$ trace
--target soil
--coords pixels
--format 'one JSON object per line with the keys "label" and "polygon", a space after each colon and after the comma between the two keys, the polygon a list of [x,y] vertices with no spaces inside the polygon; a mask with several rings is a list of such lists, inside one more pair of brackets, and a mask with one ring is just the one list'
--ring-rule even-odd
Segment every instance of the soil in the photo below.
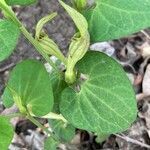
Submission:
{"label": "soil", "polygon": [[[129,130],[121,134],[112,135],[103,142],[101,144],[96,142],[96,136],[90,133],[84,132],[86,131],[77,130],[77,133],[74,139],[71,143],[64,145],[60,145],[61,150],[114,150],[143,150],[150,149],[150,119],[149,121],[150,113],[150,94],[146,95],[144,94],[143,87],[144,80],[143,79],[146,73],[147,67],[150,62],[150,54],[145,50],[146,48],[150,50],[150,36],[149,38],[150,30],[148,29],[138,33],[128,37],[118,40],[110,41],[107,43],[115,49],[115,52],[111,56],[118,60],[122,65],[133,85],[137,98],[137,102],[139,110],[138,117],[135,122]],[[35,26],[39,19],[48,14],[54,12],[58,12],[58,16],[51,22],[46,25],[45,29],[52,39],[58,43],[63,53],[66,54],[70,40],[74,33],[74,25],[70,18],[64,11],[60,6],[56,0],[42,0],[35,5],[27,7],[15,7],[13,8],[16,13],[18,17],[24,24],[30,32],[34,35]],[[24,119],[20,119],[14,121],[16,125],[16,133],[19,135],[16,135],[10,147],[11,150],[25,150],[35,149],[42,150],[42,144],[38,141],[43,141],[44,137],[45,137],[44,133],[35,126],[30,122]],[[29,58],[33,58],[41,60],[42,58],[36,51],[32,45],[22,36],[20,37],[18,45],[15,50],[13,54],[6,60],[0,63],[0,96],[4,89],[9,73],[14,66],[20,61]],[[38,140],[32,143],[31,142],[29,135],[35,136]],[[0,113],[5,109],[1,103],[0,108]],[[44,125],[45,121],[41,120]],[[148,80],[144,81],[148,83]],[[150,84],[149,86],[146,88],[150,88]]]}

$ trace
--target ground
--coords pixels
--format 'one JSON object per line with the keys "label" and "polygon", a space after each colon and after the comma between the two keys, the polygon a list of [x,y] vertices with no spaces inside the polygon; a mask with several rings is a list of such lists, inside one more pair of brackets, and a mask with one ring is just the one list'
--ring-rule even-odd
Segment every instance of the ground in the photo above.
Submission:
{"label": "ground", "polygon": [[[149,35],[150,31],[147,29],[131,36],[118,40],[110,41],[106,43],[102,43],[99,45],[100,49],[108,53],[113,57],[118,60],[123,67],[132,83],[135,90],[139,111],[137,120],[135,122],[129,130],[121,134],[111,135],[107,140],[100,144],[95,142],[95,136],[92,134],[84,131],[78,130],[76,135],[72,142],[66,145],[60,145],[60,149],[65,150],[65,149],[76,150],[119,150],[143,150],[150,149],[150,102],[149,104],[150,99],[149,94],[150,96],[150,39]],[[15,7],[14,10],[21,21],[24,23],[28,30],[34,34],[34,30],[35,26],[39,19],[48,14],[52,12],[58,12],[58,16],[52,22],[47,25],[45,29],[49,33],[50,37],[54,39],[59,45],[64,55],[67,51],[69,42],[74,32],[74,26],[71,20],[60,6],[55,0],[41,0],[36,5],[28,7]],[[37,127],[25,120],[20,119],[16,119],[13,123],[15,124],[16,130],[16,135],[10,149],[13,150],[37,149],[42,150],[42,142],[45,137],[42,131],[36,128]],[[31,58],[42,59],[41,57],[23,36],[20,37],[18,45],[15,50],[13,54],[6,60],[0,63],[0,96],[4,90],[4,86],[8,78],[9,73],[11,70],[18,62],[27,58]],[[4,109],[1,102],[0,109],[1,113]],[[28,129],[31,129],[29,134]]]}

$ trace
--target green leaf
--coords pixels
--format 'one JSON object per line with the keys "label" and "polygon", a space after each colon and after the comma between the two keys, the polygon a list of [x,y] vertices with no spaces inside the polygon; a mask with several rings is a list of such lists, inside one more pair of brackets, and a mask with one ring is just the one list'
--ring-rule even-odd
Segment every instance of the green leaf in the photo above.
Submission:
{"label": "green leaf", "polygon": [[71,124],[67,124],[60,120],[53,120],[49,119],[49,123],[51,128],[52,128],[52,130],[61,141],[66,142],[70,142],[73,138],[75,135],[75,129]]}
{"label": "green leaf", "polygon": [[37,2],[37,0],[5,0],[8,5],[22,5],[23,6],[32,4]]}
{"label": "green leaf", "polygon": [[[67,85],[64,80],[64,76],[62,72],[62,74],[60,74],[54,70],[53,70],[50,75],[50,79],[52,84],[54,97],[54,104],[53,111],[57,113],[60,113],[59,106],[61,97],[61,93],[67,86]],[[75,129],[72,125],[68,124],[66,124],[62,121],[61,120],[57,120],[49,119],[49,122],[50,126],[55,134],[59,137],[61,141],[67,142],[68,141],[72,141],[70,140],[74,137],[75,133]],[[60,67],[60,63],[59,61],[55,63],[58,67]]]}
{"label": "green leaf", "polygon": [[9,146],[10,145],[13,138],[14,133],[12,125],[11,126],[10,121],[7,117],[1,116],[0,117],[0,149],[3,150],[7,150]]}
{"label": "green leaf", "polygon": [[63,75],[64,74],[58,74],[58,72],[57,72],[54,70],[53,70],[50,75],[50,79],[52,84],[54,99],[54,104],[53,111],[57,113],[60,113],[59,106],[61,97],[61,93],[67,86],[67,85],[63,78],[64,78]]}
{"label": "green leaf", "polygon": [[90,10],[88,10],[84,13],[88,21],[89,25],[89,29],[91,37],[91,41],[93,42],[110,40],[112,39],[116,39],[138,31],[142,29],[146,28],[150,26],[150,1],[148,0],[99,0],[95,0],[96,6]]}
{"label": "green leaf", "polygon": [[[131,84],[122,68],[115,60],[104,54],[99,52],[88,52],[85,56],[77,65],[78,70],[82,73],[82,82],[80,86],[80,92],[76,91],[73,87],[69,88],[69,87],[65,89],[62,93],[60,108],[62,115],[74,126],[78,128],[86,130],[95,132],[101,134],[109,134],[123,131],[127,129],[136,118],[137,113],[137,109],[134,91],[133,90]],[[83,81],[84,78],[84,83]]]}
{"label": "green leaf", "polygon": [[44,148],[44,150],[56,150],[58,145],[58,141],[57,143],[52,137],[48,137],[45,141]]}
{"label": "green leaf", "polygon": [[11,73],[10,78],[8,82],[8,87],[6,87],[6,88],[3,95],[3,100],[4,104],[6,107],[10,107],[12,106],[14,102],[12,94],[13,94],[10,90],[9,88],[13,89],[18,95],[18,96],[21,100],[22,104],[28,111],[32,111],[34,115],[39,116],[43,116],[50,112],[52,110],[53,106],[53,95],[51,83],[49,78],[49,74],[47,73],[45,68],[42,63],[36,60],[25,60],[18,64],[17,65],[13,70]]}
{"label": "green leaf", "polygon": [[18,27],[12,22],[7,20],[4,20],[0,19],[0,61],[2,61],[8,57],[13,51],[17,43],[19,36],[20,32]]}
{"label": "green leaf", "polygon": [[7,87],[12,96],[13,99],[16,105],[19,109],[20,112],[25,115],[27,114],[26,105],[25,107],[22,103],[22,100],[18,93],[10,87],[7,85]]}

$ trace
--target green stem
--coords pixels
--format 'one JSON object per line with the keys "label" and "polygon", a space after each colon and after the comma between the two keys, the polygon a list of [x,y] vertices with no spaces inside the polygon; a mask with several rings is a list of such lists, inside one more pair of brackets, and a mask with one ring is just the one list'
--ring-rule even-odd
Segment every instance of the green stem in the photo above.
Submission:
{"label": "green stem", "polygon": [[[67,120],[61,115],[63,114],[58,114],[50,112],[50,113],[47,114],[47,115],[40,117],[42,118],[51,119],[60,120],[64,122],[65,123],[67,123]],[[33,116],[35,115],[33,114],[29,113]]]}
{"label": "green stem", "polygon": [[50,134],[51,137],[56,141],[58,141],[58,139],[53,133],[48,130],[49,129],[45,127],[39,122],[30,115],[29,114],[26,116],[27,118],[28,119],[38,127],[40,128],[48,134]]}
{"label": "green stem", "polygon": [[8,15],[9,19],[11,19],[20,29],[24,35],[31,43],[36,49],[43,57],[54,69],[58,71],[58,69],[46,53],[44,53],[42,49],[43,49],[40,45],[32,36],[26,29],[18,19],[15,14],[9,6],[2,0],[1,2],[0,0],[0,8]]}
{"label": "green stem", "polygon": [[12,10],[11,7],[6,4],[4,0],[0,0],[0,7],[9,17],[17,26],[21,27],[22,25],[22,24],[17,18],[15,14]]}
{"label": "green stem", "polygon": [[22,117],[25,116],[20,113],[12,113],[14,114],[3,115],[11,119],[12,118],[18,117]]}

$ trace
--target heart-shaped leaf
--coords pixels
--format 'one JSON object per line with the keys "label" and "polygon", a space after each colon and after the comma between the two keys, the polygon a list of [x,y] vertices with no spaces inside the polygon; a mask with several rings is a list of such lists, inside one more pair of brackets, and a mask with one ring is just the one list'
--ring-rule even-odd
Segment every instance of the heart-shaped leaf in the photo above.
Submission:
{"label": "heart-shaped leaf", "polygon": [[43,116],[50,112],[52,110],[53,106],[53,95],[51,83],[49,78],[49,74],[47,73],[45,68],[43,64],[36,60],[25,60],[17,65],[13,70],[11,73],[10,78],[8,83],[8,87],[6,87],[6,88],[3,95],[3,101],[5,106],[8,107],[12,106],[14,102],[13,97],[13,93],[11,93],[10,88],[15,91],[16,95],[17,94],[21,101],[22,105],[23,106],[30,111],[32,111],[34,115],[39,116]]}
{"label": "heart-shaped leaf", "polygon": [[60,108],[61,112],[66,119],[77,128],[84,129],[90,131],[96,132],[100,134],[109,134],[118,132],[126,130],[131,124],[135,119],[137,114],[137,110],[134,92],[130,83],[125,73],[119,64],[115,60],[104,54],[99,52],[88,52],[85,56],[77,65],[77,67],[82,74],[81,90],[77,93],[75,89],[69,87],[65,89],[62,93]]}
{"label": "heart-shaped leaf", "polygon": [[22,5],[23,6],[32,4],[37,2],[37,0],[5,0],[8,5]]}
{"label": "heart-shaped leaf", "polygon": [[8,148],[11,143],[14,133],[12,125],[10,123],[9,119],[7,117],[1,116],[0,117],[0,148],[1,150],[5,150],[8,149]]}
{"label": "heart-shaped leaf", "polygon": [[90,10],[85,11],[85,15],[87,19],[89,24],[89,28],[92,42],[103,41],[119,38],[138,31],[142,29],[146,28],[150,26],[150,1],[148,0],[135,0],[137,1],[131,0],[95,0],[96,6]]}
{"label": "heart-shaped leaf", "polygon": [[18,28],[13,22],[6,20],[4,20],[0,19],[0,61],[4,60],[5,59],[11,54],[15,47],[17,43],[20,32]]}

